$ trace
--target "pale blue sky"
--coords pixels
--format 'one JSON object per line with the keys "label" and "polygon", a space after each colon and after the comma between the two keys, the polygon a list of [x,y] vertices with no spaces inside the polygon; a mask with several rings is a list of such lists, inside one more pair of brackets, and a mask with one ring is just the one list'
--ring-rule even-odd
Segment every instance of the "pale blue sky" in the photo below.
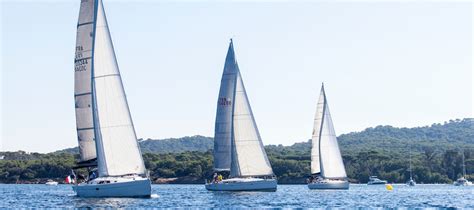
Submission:
{"label": "pale blue sky", "polygon": [[[314,2],[234,2],[230,3],[200,2],[143,1],[138,3],[105,0],[104,5],[138,138],[161,138],[197,135],[213,136],[217,96],[229,38],[233,37],[237,58],[259,129],[265,144],[290,144],[311,138],[314,114],[321,83],[325,83],[326,91],[337,134],[342,134],[381,124],[406,127],[421,126],[453,119],[473,116],[472,32],[472,3],[427,2],[411,3],[338,2],[334,3]],[[73,66],[76,27],[79,5],[78,1],[1,1],[1,150],[19,150],[47,152],[77,145],[73,96]]]}

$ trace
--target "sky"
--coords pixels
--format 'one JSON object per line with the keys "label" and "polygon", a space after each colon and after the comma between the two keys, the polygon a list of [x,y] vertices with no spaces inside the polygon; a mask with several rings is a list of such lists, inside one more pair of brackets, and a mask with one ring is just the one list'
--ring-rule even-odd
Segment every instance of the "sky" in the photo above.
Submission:
{"label": "sky", "polygon": [[[196,135],[213,136],[218,92],[229,40],[233,37],[236,56],[261,136],[264,143],[289,145],[309,139],[312,133],[313,119],[322,81],[324,85],[337,134],[361,131],[368,127],[387,125],[399,127],[413,127],[442,123],[451,119],[473,117],[473,29],[472,2],[429,1],[413,2],[378,2],[266,1],[262,2],[244,1],[128,1],[104,0],[104,5],[127,97],[138,138],[154,138],[158,139]],[[49,1],[15,1],[2,0],[1,7],[0,135],[0,151],[12,151],[49,152],[77,145],[73,96],[74,80],[74,52],[79,0]]]}

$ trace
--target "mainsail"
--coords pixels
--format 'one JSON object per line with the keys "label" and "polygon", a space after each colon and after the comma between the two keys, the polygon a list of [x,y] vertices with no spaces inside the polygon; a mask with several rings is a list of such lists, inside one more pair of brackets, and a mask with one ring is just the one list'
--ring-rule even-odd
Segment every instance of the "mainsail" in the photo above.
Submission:
{"label": "mainsail", "polygon": [[95,15],[94,9],[96,5],[93,0],[82,0],[81,3],[78,23],[77,27],[75,61],[75,101],[76,123],[78,142],[81,161],[87,161],[96,158],[96,149],[94,132],[94,128],[92,108],[92,86],[91,82],[92,76],[92,58],[94,33]]}
{"label": "mainsail", "polygon": [[230,177],[236,177],[261,176],[272,176],[273,172],[263,146],[248,99],[245,89],[235,57],[232,40],[231,40],[226,59],[219,96],[215,132],[214,157],[214,168],[217,170],[226,170],[230,169]]}
{"label": "mainsail", "polygon": [[81,5],[80,20],[85,19],[90,20],[87,22],[79,22],[79,27],[86,27],[84,25],[90,25],[89,33],[78,34],[78,40],[85,39],[84,36],[90,36],[90,42],[92,43],[91,52],[87,54],[90,68],[88,75],[91,76],[90,87],[92,95],[90,104],[92,109],[91,125],[92,125],[96,151],[97,155],[99,176],[117,176],[129,174],[145,174],[145,167],[138,144],[132,120],[130,114],[113,47],[102,2],[101,0],[82,0]]}
{"label": "mainsail", "polygon": [[237,64],[235,58],[232,42],[231,41],[228,51],[223,72],[217,105],[217,109],[215,125],[214,144],[214,171],[226,171],[230,170],[231,164],[231,132],[232,128],[233,98],[235,87],[237,73],[238,69],[236,68]]}
{"label": "mainsail", "polygon": [[324,90],[324,85],[321,89],[321,94],[318,102],[313,132],[312,145],[312,156],[311,173],[316,174],[320,173],[323,178],[342,179],[347,177],[342,158],[338,145],[337,139]]}

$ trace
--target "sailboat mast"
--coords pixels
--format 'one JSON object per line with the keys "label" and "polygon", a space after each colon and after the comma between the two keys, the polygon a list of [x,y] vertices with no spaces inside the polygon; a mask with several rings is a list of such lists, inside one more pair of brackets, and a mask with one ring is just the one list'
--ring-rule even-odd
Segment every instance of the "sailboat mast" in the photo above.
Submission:
{"label": "sailboat mast", "polygon": [[466,177],[466,174],[465,161],[464,151],[462,151],[462,161],[463,173],[463,177]]}
{"label": "sailboat mast", "polygon": [[324,82],[322,85],[322,89],[321,91],[323,95],[323,109],[322,114],[321,123],[319,131],[318,147],[319,151],[319,156],[320,173],[323,178],[324,176],[323,165],[321,155],[321,136],[323,128],[324,119],[325,115],[326,105],[327,105],[325,92],[324,89]]}
{"label": "sailboat mast", "polygon": [[410,175],[410,180],[412,180],[412,161],[411,150],[410,148],[409,155],[409,165],[410,163],[409,167]]}

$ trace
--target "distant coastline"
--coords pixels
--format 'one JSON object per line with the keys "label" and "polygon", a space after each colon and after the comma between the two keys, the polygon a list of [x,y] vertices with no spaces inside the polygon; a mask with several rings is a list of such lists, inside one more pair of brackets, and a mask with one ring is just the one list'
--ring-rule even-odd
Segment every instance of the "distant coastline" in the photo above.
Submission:
{"label": "distant coastline", "polygon": [[[468,180],[474,179],[474,121],[471,117],[461,120],[451,120],[442,124],[436,123],[430,126],[411,128],[396,128],[389,126],[377,126],[363,131],[340,135],[338,138],[348,176],[351,183],[366,183],[369,176],[375,175],[392,183],[404,183],[409,177],[407,154],[411,150],[413,158],[413,177],[419,183],[451,183],[462,174],[462,153],[464,153]],[[212,138],[201,136],[190,136],[181,138],[161,140],[141,140],[140,142],[146,167],[150,172],[151,178],[154,184],[202,184],[212,176],[213,161],[212,152]],[[0,152],[3,157],[0,161],[0,183],[18,183],[22,184],[39,183],[45,183],[48,178],[62,183],[65,177],[69,175],[78,158],[77,149],[71,148],[47,154],[22,152]],[[289,146],[275,145],[266,145],[265,149],[268,155],[274,172],[277,177],[279,184],[304,184],[310,172],[310,140]]]}

